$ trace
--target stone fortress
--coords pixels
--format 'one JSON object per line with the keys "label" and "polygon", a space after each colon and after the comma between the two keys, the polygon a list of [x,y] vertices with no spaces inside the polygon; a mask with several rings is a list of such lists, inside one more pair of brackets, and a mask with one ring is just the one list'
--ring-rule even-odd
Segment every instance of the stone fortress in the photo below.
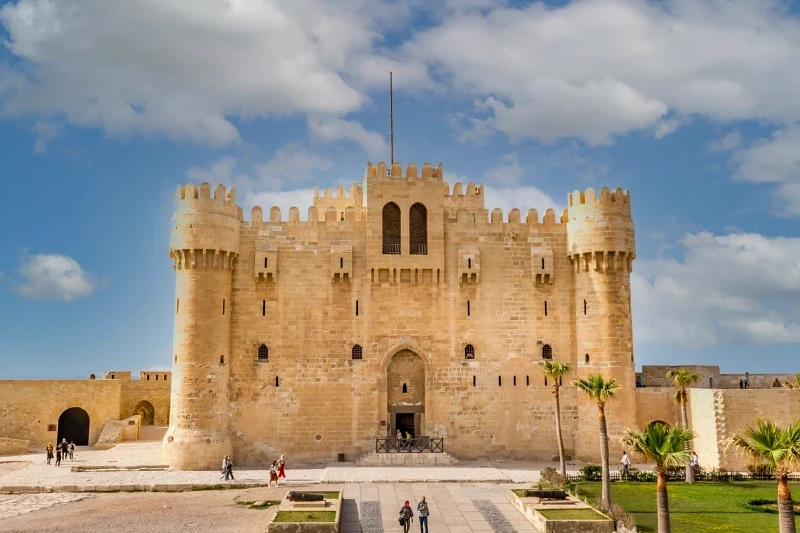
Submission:
{"label": "stone fortress", "polygon": [[[14,442],[40,447],[65,431],[81,430],[90,445],[105,445],[124,438],[162,437],[162,462],[176,469],[217,469],[222,456],[232,452],[238,465],[262,466],[284,453],[295,464],[364,459],[376,454],[376,439],[394,436],[396,430],[444,440],[444,451],[458,459],[551,460],[557,455],[552,387],[539,371],[542,360],[569,362],[572,369],[560,390],[566,455],[579,460],[598,462],[596,407],[578,393],[571,381],[598,372],[617,379],[623,387],[606,408],[612,457],[622,452],[618,440],[628,426],[642,428],[656,419],[674,425],[679,419],[672,386],[664,377],[670,366],[647,366],[635,373],[631,316],[630,275],[636,254],[630,194],[620,189],[573,191],[560,217],[550,208],[543,213],[485,209],[483,186],[445,183],[442,166],[368,165],[363,184],[316,193],[306,221],[291,207],[287,220],[276,206],[265,217],[260,207],[253,207],[249,222],[236,202],[235,190],[206,183],[178,187],[170,247],[176,279],[172,373],[142,373],[137,381],[125,372],[108,372],[102,380],[0,381],[0,454]],[[739,375],[720,374],[718,366],[683,366],[702,376],[689,393],[689,421],[697,436],[694,445],[704,467],[744,468],[743,460],[724,449],[724,440],[762,416],[784,423],[800,418],[800,392],[781,385],[795,376],[750,374],[750,390],[738,389]],[[87,416],[62,418],[77,407]]]}

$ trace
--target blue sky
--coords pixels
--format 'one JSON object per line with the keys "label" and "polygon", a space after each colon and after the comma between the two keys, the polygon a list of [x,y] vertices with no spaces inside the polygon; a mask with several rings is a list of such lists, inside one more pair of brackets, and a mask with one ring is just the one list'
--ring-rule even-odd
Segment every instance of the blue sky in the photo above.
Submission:
{"label": "blue sky", "polygon": [[308,206],[313,188],[361,181],[366,161],[388,160],[388,71],[394,71],[396,160],[443,163],[447,182],[484,182],[488,209],[564,207],[568,191],[590,187],[630,188],[639,250],[632,275],[636,364],[719,364],[725,372],[796,372],[800,332],[800,18],[795,2],[590,0],[542,3],[500,1],[256,0],[67,1],[22,0],[0,4],[0,176],[6,196],[0,219],[0,378],[83,377],[106,370],[168,368],[171,354],[173,277],[168,251],[168,231],[175,185],[202,180],[236,186],[242,206]]}

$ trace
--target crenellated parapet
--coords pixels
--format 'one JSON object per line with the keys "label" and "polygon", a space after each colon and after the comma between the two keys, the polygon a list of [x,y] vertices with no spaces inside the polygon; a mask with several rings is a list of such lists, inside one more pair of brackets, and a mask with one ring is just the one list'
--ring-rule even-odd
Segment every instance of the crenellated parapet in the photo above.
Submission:
{"label": "crenellated parapet", "polygon": [[435,167],[428,163],[424,163],[419,172],[416,163],[408,163],[405,174],[403,174],[403,168],[401,163],[395,162],[389,166],[384,162],[380,162],[373,166],[371,162],[367,162],[365,177],[367,182],[374,180],[405,179],[414,179],[434,181],[443,181],[443,167],[441,163]]}
{"label": "crenellated parapet", "polygon": [[236,204],[236,191],[232,187],[228,192],[223,185],[217,186],[212,195],[210,183],[202,183],[199,187],[191,183],[177,188],[175,195],[175,210],[172,218],[170,248],[170,256],[175,270],[196,269],[213,269],[230,270],[239,251],[240,224],[243,219],[242,209]]}
{"label": "crenellated parapet", "polygon": [[601,272],[632,271],[632,263],[636,256],[634,224],[631,215],[630,193],[619,188],[613,191],[605,187],[598,194],[591,188],[581,191],[575,191],[569,195],[569,205],[567,212],[568,253],[576,272],[585,272],[591,270]]}
{"label": "crenellated parapet", "polygon": [[466,187],[466,194],[461,182],[456,182],[453,186],[451,193],[448,183],[444,183],[443,192],[444,190],[444,205],[451,217],[455,215],[459,209],[475,210],[484,208],[484,188],[483,184],[477,185],[470,181]]}
{"label": "crenellated parapet", "polygon": [[484,208],[472,209],[462,207],[457,210],[455,214],[455,222],[450,218],[450,224],[462,225],[477,224],[481,225],[504,226],[509,225],[513,226],[522,224],[530,226],[547,225],[552,225],[566,223],[568,219],[566,208],[559,217],[554,209],[548,208],[545,212],[541,220],[537,209],[529,209],[523,222],[520,210],[515,208],[508,212],[505,217],[502,209],[496,208],[490,211]]}

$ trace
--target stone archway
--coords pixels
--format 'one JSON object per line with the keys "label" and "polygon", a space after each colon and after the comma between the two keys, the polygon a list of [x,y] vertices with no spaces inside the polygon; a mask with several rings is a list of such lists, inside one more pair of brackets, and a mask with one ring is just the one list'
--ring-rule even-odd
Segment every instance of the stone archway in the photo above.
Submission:
{"label": "stone archway", "polygon": [[133,415],[141,415],[141,425],[154,425],[154,420],[155,416],[154,409],[153,405],[149,402],[145,400],[141,400],[134,408]]}
{"label": "stone archway", "polygon": [[90,419],[88,413],[80,407],[73,407],[67,409],[59,416],[57,430],[57,442],[61,442],[63,438],[69,442],[73,442],[77,446],[84,446],[89,444],[89,437]]}
{"label": "stone archway", "polygon": [[426,386],[425,363],[419,355],[408,349],[402,349],[393,355],[388,364],[386,373],[387,385],[387,409],[389,416],[389,431],[391,436],[395,435],[399,428],[404,435],[407,431],[414,437],[421,436],[423,431],[426,395]]}

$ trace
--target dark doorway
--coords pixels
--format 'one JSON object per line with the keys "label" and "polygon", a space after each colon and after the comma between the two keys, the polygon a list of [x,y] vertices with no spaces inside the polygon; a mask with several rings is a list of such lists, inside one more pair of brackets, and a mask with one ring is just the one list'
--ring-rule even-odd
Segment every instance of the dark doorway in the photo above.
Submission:
{"label": "dark doorway", "polygon": [[64,411],[60,416],[58,422],[57,442],[61,442],[64,438],[69,442],[73,442],[77,446],[83,446],[88,445],[90,421],[88,413],[82,409],[77,407],[73,407]]}
{"label": "dark doorway", "polygon": [[154,407],[149,401],[143,400],[136,405],[134,409],[134,415],[141,415],[142,419],[141,420],[141,425],[154,425]]}
{"label": "dark doorway", "polygon": [[413,413],[396,413],[395,427],[401,431],[404,438],[405,438],[406,433],[410,433],[412,437],[416,437],[415,428],[415,417]]}

